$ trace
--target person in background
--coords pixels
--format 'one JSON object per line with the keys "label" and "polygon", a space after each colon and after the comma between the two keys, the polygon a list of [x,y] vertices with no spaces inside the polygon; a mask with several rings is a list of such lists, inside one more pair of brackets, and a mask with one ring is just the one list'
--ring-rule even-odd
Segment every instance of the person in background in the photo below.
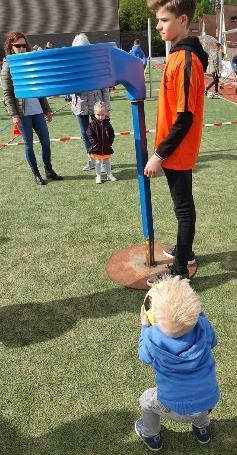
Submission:
{"label": "person in background", "polygon": [[134,44],[132,48],[129,52],[132,55],[142,60],[144,68],[145,70],[147,63],[147,59],[144,52],[140,46],[140,41],[139,39],[135,39]]}
{"label": "person in background", "polygon": [[[90,170],[95,168],[95,162],[90,156],[89,149],[90,151],[90,143],[87,135],[87,131],[89,124],[90,116],[94,114],[94,104],[98,101],[102,101],[105,103],[107,111],[110,112],[110,98],[109,89],[105,89],[97,90],[77,93],[72,95],[71,108],[73,113],[76,117],[79,124],[81,134],[86,152],[88,157],[88,161],[86,163],[83,168],[84,171]],[[71,46],[76,46],[89,45],[90,43],[87,37],[84,33],[79,33],[74,39]]]}
{"label": "person in background", "polygon": [[114,131],[109,119],[108,114],[105,103],[101,101],[97,101],[94,106],[94,115],[91,122],[88,127],[87,132],[87,136],[89,140],[90,144],[90,148],[89,152],[92,159],[95,160],[96,176],[96,183],[101,185],[101,166],[102,160],[105,167],[105,171],[107,174],[107,180],[114,182],[117,180],[113,175],[111,169],[111,156],[114,152],[112,148],[113,141],[115,136]]}
{"label": "person in background", "polygon": [[47,42],[45,48],[46,49],[52,49],[53,48],[53,44],[51,42]]}
{"label": "person in background", "polygon": [[237,74],[237,54],[232,58],[231,62],[231,66],[234,72]]}
{"label": "person in background", "polygon": [[214,95],[218,95],[219,93],[219,80],[222,69],[222,48],[221,43],[217,42],[216,45],[216,49],[211,51],[209,57],[209,71],[211,72],[213,80],[210,83],[205,89],[205,95],[207,95],[209,89],[214,85],[215,87],[215,91]]}
{"label": "person in background", "polygon": [[[42,149],[42,159],[44,164],[46,179],[60,180],[64,179],[53,170],[51,162],[51,151],[49,134],[45,118],[50,122],[52,121],[52,112],[46,98],[36,98],[20,99],[15,97],[13,84],[8,64],[4,59],[1,75],[4,102],[8,113],[11,117],[14,126],[20,130],[24,142],[26,159],[34,176],[36,184],[45,186],[46,182],[42,177],[39,171],[33,147],[33,130],[35,131],[39,139]],[[6,55],[15,54],[21,54],[26,52],[30,52],[30,47],[26,36],[20,32],[11,32],[5,42],[5,51]]]}
{"label": "person in background", "polygon": [[[192,429],[195,437],[200,444],[207,444],[210,440],[210,413],[219,400],[220,393],[216,375],[215,360],[211,350],[217,345],[216,334],[211,324],[201,309],[199,297],[191,287],[187,279],[182,280],[178,275],[174,278],[168,276],[153,286],[148,293],[141,308],[141,331],[139,343],[139,358],[142,363],[150,366],[154,372],[156,387],[147,389],[140,397],[140,403],[142,415],[135,423],[135,431],[150,450],[157,451],[162,448],[162,442],[160,422],[160,418],[182,423],[192,424]],[[151,326],[145,309],[147,298],[152,312],[152,324]],[[183,452],[176,449],[178,454]]]}

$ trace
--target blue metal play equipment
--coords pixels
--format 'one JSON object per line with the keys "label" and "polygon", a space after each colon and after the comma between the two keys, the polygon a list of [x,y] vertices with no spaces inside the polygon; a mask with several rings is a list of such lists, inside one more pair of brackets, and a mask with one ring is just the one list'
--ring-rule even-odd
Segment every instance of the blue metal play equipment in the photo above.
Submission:
{"label": "blue metal play equipment", "polygon": [[76,46],[12,55],[7,57],[14,86],[15,96],[19,98],[24,98],[63,95],[111,87],[120,84],[124,85],[128,93],[128,97],[131,102],[135,143],[141,211],[142,217],[143,234],[145,238],[146,265],[151,266],[155,265],[154,256],[154,237],[152,211],[150,187],[150,180],[144,176],[144,168],[148,159],[144,105],[146,95],[143,64],[141,60],[116,47],[115,43],[100,43],[93,45]]}

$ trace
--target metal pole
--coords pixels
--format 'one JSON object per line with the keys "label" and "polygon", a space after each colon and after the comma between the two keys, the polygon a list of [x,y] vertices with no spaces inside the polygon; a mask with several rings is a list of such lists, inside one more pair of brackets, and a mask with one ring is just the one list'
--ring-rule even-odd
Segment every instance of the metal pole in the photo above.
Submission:
{"label": "metal pole", "polygon": [[223,31],[224,15],[224,0],[221,0],[220,18],[219,33],[219,41],[222,45],[223,43]]}
{"label": "metal pole", "polygon": [[144,169],[148,159],[146,132],[145,121],[144,104],[144,100],[137,100],[131,102],[133,121],[136,155],[138,178],[138,184],[139,188],[141,212],[142,218],[143,233],[145,240],[146,266],[151,267],[155,265],[154,252],[154,236],[153,223],[152,208],[150,186],[150,180],[144,174]]}
{"label": "metal pole", "polygon": [[149,80],[149,89],[150,99],[152,96],[152,86],[151,69],[151,59],[152,55],[151,40],[151,18],[148,18],[148,53],[148,62]]}

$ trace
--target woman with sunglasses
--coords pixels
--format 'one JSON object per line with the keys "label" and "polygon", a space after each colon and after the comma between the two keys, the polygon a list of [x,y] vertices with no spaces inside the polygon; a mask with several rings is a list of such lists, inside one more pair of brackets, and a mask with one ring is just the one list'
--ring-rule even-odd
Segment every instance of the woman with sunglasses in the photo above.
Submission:
{"label": "woman with sunglasses", "polygon": [[[60,180],[64,179],[53,170],[51,162],[51,152],[49,134],[45,118],[50,122],[52,119],[52,113],[50,107],[46,98],[37,98],[19,99],[15,97],[13,84],[8,64],[5,59],[2,67],[1,78],[4,101],[8,114],[12,117],[13,125],[20,130],[24,141],[26,159],[33,173],[36,184],[45,186],[46,182],[42,177],[39,171],[33,147],[33,129],[38,136],[42,149],[42,159],[44,164],[46,179]],[[19,32],[10,33],[5,42],[5,51],[6,55],[13,54],[19,54],[31,51],[29,44],[25,35]]]}

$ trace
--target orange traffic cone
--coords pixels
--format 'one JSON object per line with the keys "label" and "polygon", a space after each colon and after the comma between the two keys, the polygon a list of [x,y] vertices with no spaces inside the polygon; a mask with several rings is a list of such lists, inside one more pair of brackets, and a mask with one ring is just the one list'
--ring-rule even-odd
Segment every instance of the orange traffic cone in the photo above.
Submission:
{"label": "orange traffic cone", "polygon": [[12,131],[12,135],[14,136],[18,136],[21,135],[20,131],[17,125],[13,125]]}

